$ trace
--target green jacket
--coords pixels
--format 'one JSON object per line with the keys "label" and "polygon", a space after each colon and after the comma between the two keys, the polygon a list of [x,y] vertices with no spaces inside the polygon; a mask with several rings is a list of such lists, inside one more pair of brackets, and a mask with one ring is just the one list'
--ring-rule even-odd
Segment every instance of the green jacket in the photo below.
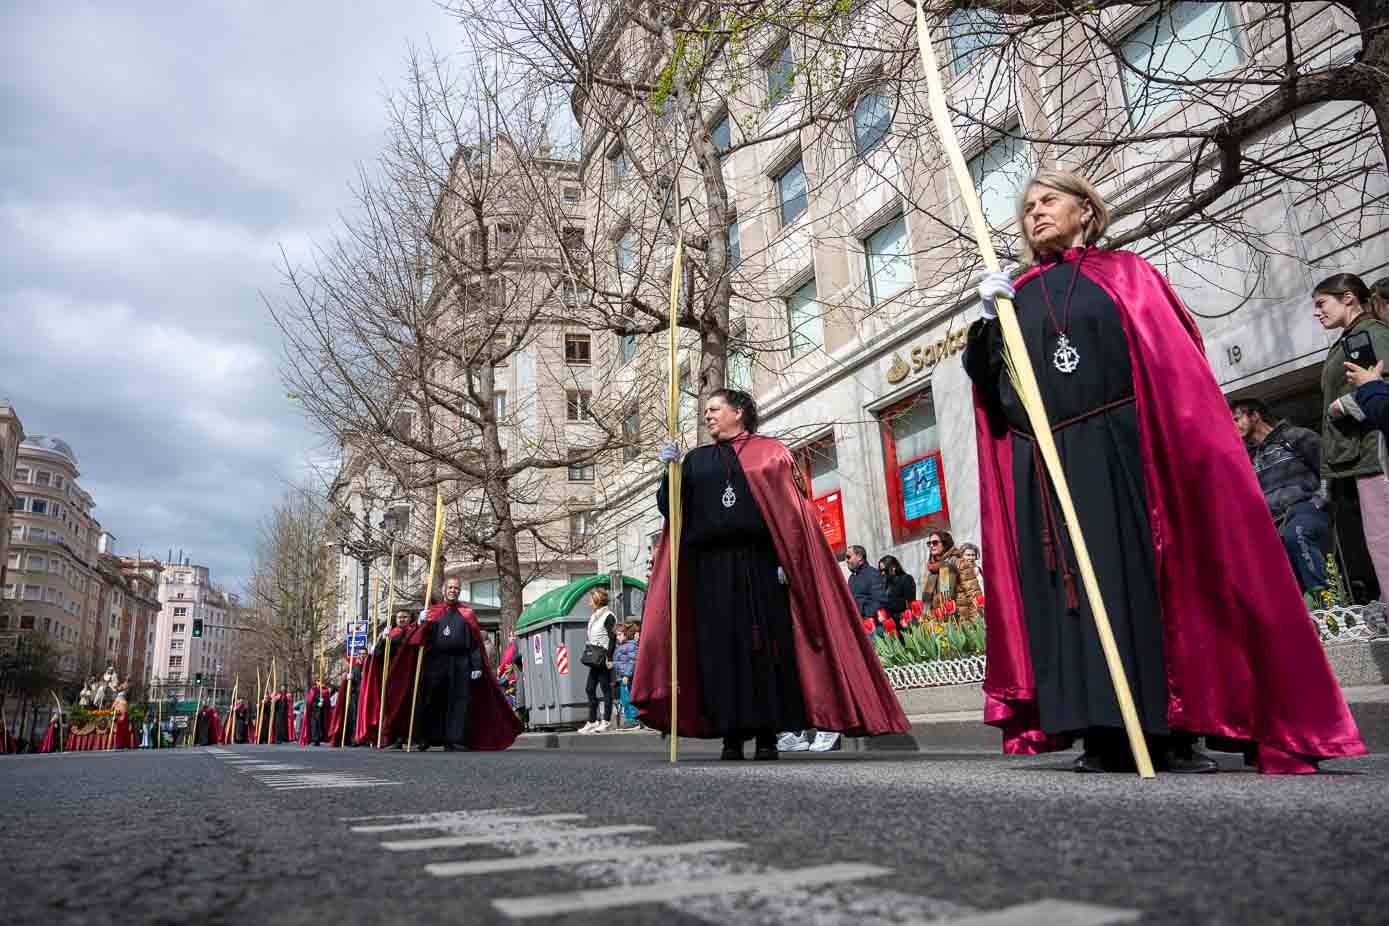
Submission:
{"label": "green jacket", "polygon": [[1323,416],[1321,454],[1321,474],[1324,479],[1355,478],[1382,473],[1378,453],[1378,435],[1374,428],[1347,416],[1333,420],[1327,410],[1333,401],[1354,391],[1354,387],[1346,381],[1344,365],[1346,358],[1343,344],[1345,337],[1357,331],[1366,330],[1370,332],[1376,357],[1389,365],[1389,325],[1367,314],[1349,326],[1338,341],[1330,348],[1322,373]]}

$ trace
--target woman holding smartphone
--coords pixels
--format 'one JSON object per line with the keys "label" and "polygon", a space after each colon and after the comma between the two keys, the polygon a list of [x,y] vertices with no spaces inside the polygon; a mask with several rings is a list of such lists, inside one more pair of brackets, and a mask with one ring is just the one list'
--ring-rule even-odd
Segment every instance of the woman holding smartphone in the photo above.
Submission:
{"label": "woman holding smartphone", "polygon": [[1364,533],[1382,596],[1389,595],[1389,484],[1380,461],[1378,434],[1354,395],[1358,382],[1348,376],[1351,365],[1364,371],[1389,358],[1389,327],[1371,312],[1372,294],[1362,279],[1354,274],[1341,273],[1324,280],[1314,289],[1314,315],[1325,330],[1342,330],[1342,335],[1329,351],[1321,376],[1325,413],[1322,430],[1321,463],[1323,479],[1347,485],[1352,483],[1359,498]]}

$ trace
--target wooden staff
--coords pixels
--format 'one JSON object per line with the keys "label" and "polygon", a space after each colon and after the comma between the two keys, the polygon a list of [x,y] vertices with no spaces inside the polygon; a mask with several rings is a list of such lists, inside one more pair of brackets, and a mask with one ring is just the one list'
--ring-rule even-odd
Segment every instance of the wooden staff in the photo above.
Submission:
{"label": "wooden staff", "polygon": [[[1088,550],[1054,441],[1054,436],[1012,301],[1001,297],[996,300],[996,309],[1006,348],[1005,358],[1012,383],[1026,410],[1032,431],[1057,497],[1077,559],[1087,597],[1137,769],[1141,778],[1154,778],[1152,764]],[[955,133],[922,4],[916,7],[917,37],[927,83],[932,119],[968,213],[979,252],[986,268],[995,272],[1001,269],[974,184]]]}
{"label": "wooden staff", "polygon": [[201,685],[198,690],[198,695],[195,704],[195,710],[190,728],[189,742],[187,747],[191,748],[197,744],[195,742],[196,738],[198,717],[202,703],[203,689]]}
{"label": "wooden staff", "polygon": [[227,744],[234,739],[230,731],[235,722],[235,704],[239,688],[239,672],[234,678],[234,685],[232,690],[228,713],[228,716],[232,721],[231,725],[224,723],[222,734],[222,744]]}
{"label": "wooden staff", "polygon": [[257,666],[256,670],[257,682],[257,717],[254,731],[252,736],[253,744],[259,744],[260,739],[263,728],[262,720],[265,703],[261,675]]}
{"label": "wooden staff", "polygon": [[[429,610],[444,527],[444,511],[441,490],[436,486],[436,517],[425,601],[425,613]],[[426,648],[422,641],[418,655],[412,693],[411,708],[407,736],[406,752],[412,751],[414,725],[419,684]]]}
{"label": "wooden staff", "polygon": [[[668,525],[667,544],[669,560],[670,620],[670,743],[669,762],[678,762],[678,616],[678,557],[681,526],[681,463],[675,459],[667,464],[668,500]],[[683,235],[677,234],[672,270],[669,315],[669,345],[668,428],[670,440],[677,441],[681,435],[679,416],[678,327],[677,320],[680,294]],[[681,206],[677,197],[677,229]]]}
{"label": "wooden staff", "polygon": [[389,631],[394,620],[394,604],[396,553],[396,542],[393,536],[391,545],[390,562],[390,569],[387,596],[387,616],[388,620],[383,661],[380,699],[378,711],[378,733],[376,741],[376,748],[380,750],[382,741],[382,728],[384,721],[384,707],[390,663],[391,637]]}
{"label": "wooden staff", "polygon": [[343,721],[343,726],[340,737],[340,748],[345,748],[348,735],[350,705],[352,697],[352,672],[353,662],[351,640],[349,635],[347,654],[346,692],[342,715]]}

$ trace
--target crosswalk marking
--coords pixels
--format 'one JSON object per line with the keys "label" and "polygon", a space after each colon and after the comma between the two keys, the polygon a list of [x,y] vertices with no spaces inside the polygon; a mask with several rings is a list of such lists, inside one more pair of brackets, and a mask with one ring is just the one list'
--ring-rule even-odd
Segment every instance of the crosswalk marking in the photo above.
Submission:
{"label": "crosswalk marking", "polygon": [[540,822],[580,821],[586,819],[586,814],[561,813],[526,817],[522,816],[497,816],[462,818],[454,819],[452,815],[440,815],[439,819],[415,820],[410,822],[390,824],[371,824],[351,827],[352,832],[363,833],[375,833],[448,829],[455,825],[483,823],[490,825],[507,825]]}
{"label": "crosswalk marking", "polygon": [[492,905],[502,914],[519,919],[607,910],[643,903],[657,903],[695,897],[753,891],[762,892],[784,891],[879,877],[893,873],[890,869],[872,865],[851,863],[818,866],[786,871],[768,871],[751,874],[622,886],[494,900]]}
{"label": "crosswalk marking", "polygon": [[708,840],[677,844],[595,849],[569,853],[555,853],[498,859],[457,862],[433,863],[425,865],[425,871],[436,877],[458,877],[530,870],[603,861],[648,860],[654,858],[731,851],[747,847],[742,843],[720,840]]}
{"label": "crosswalk marking", "polygon": [[428,850],[494,844],[500,841],[523,839],[539,839],[559,837],[591,837],[621,835],[654,831],[654,826],[624,824],[580,829],[528,828],[519,833],[508,833],[478,836],[435,837],[401,841],[388,841],[380,843],[381,848],[397,852]]}
{"label": "crosswalk marking", "polygon": [[304,770],[306,766],[287,764],[265,764],[255,766],[249,769],[242,770],[248,770],[254,773]]}
{"label": "crosswalk marking", "polygon": [[529,808],[523,807],[509,807],[477,811],[459,811],[449,812],[397,814],[381,814],[338,818],[344,823],[362,823],[388,821],[413,822],[422,822],[428,820],[452,820],[461,821],[477,820],[486,821],[502,815],[513,815]]}
{"label": "crosswalk marking", "polygon": [[249,773],[258,782],[275,791],[360,788],[399,785],[403,782],[347,772],[314,772],[308,766],[269,760],[229,755],[217,750],[214,755],[243,774]]}
{"label": "crosswalk marking", "polygon": [[984,913],[979,913],[948,921],[948,926],[1105,926],[1136,921],[1143,915],[1141,911],[1107,907],[1083,903],[1050,899],[1044,900]]}

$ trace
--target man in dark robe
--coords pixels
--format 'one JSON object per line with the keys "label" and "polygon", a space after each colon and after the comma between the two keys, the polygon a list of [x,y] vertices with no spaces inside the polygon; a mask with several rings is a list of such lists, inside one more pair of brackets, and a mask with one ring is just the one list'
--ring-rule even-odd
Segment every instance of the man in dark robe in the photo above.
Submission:
{"label": "man in dark robe", "polygon": [[[473,612],[459,605],[460,581],[452,576],[443,583],[444,602],[431,608],[423,621],[406,634],[406,645],[423,648],[424,661],[420,676],[414,744],[417,751],[423,751],[432,745],[442,745],[447,752],[463,748],[474,750],[495,750],[508,748],[520,732],[520,721],[508,706],[486,657],[482,633]],[[404,659],[400,667],[392,666],[392,675],[404,670]]]}
{"label": "man in dark robe", "polygon": [[[716,443],[691,450],[682,465],[682,526],[677,627],[679,635],[679,717],[671,719],[669,535],[667,530],[657,548],[643,618],[642,650],[630,697],[646,725],[688,736],[724,739],[724,759],[741,760],[746,739],[756,739],[756,759],[775,760],[778,731],[810,727],[857,737],[901,733],[910,729],[904,712],[861,625],[858,608],[799,481],[799,471],[784,444],[756,434],[757,412],[752,398],[739,390],[718,390],[704,408],[704,424]],[[664,482],[656,500],[664,514],[669,502]],[[675,460],[679,451],[673,445],[662,450],[663,463]]]}
{"label": "man in dark robe", "polygon": [[[397,611],[394,626],[380,632],[375,649],[368,660],[361,690],[361,709],[358,713],[356,730],[360,741],[375,747],[378,740],[378,719],[384,728],[379,738],[383,748],[399,748],[406,738],[405,722],[408,722],[408,702],[399,697],[387,699],[386,711],[381,709],[383,680],[389,684],[403,650],[402,640],[412,624],[410,612],[402,609]],[[388,654],[390,670],[386,670]],[[406,715],[402,718],[402,706]]]}
{"label": "man in dark robe", "polygon": [[300,746],[319,746],[327,737],[329,721],[329,709],[328,704],[332,691],[326,686],[310,686],[305,699],[304,717],[300,732],[298,742]]}
{"label": "man in dark robe", "polygon": [[964,364],[975,385],[982,525],[989,596],[985,720],[1003,729],[1005,752],[1027,754],[1067,747],[1078,736],[1086,743],[1076,771],[1125,771],[1133,768],[1116,696],[1081,582],[1075,550],[1004,357],[1001,327],[987,309],[998,296],[1014,297],[1017,315],[1142,728],[1157,768],[1177,772],[1215,772],[1217,763],[1191,748],[1200,733],[1223,746],[1233,740],[1265,772],[1307,772],[1321,759],[1365,751],[1329,667],[1235,432],[1217,425],[1228,413],[1193,321],[1161,274],[1138,255],[1096,249],[1109,216],[1093,185],[1072,174],[1046,170],[1023,191],[1023,231],[1033,265],[1015,280],[989,273],[980,288],[987,316],[971,328]]}
{"label": "man in dark robe", "polygon": [[215,745],[221,742],[221,730],[220,719],[216,710],[209,706],[204,706],[198,712],[195,721],[192,741],[193,745],[202,746]]}
{"label": "man in dark robe", "polygon": [[251,722],[249,706],[244,698],[238,700],[232,711],[232,722],[231,739],[233,743],[241,744],[249,742]]}
{"label": "man in dark robe", "polygon": [[286,743],[293,742],[294,736],[293,731],[292,700],[287,690],[282,688],[272,698],[272,743]]}

